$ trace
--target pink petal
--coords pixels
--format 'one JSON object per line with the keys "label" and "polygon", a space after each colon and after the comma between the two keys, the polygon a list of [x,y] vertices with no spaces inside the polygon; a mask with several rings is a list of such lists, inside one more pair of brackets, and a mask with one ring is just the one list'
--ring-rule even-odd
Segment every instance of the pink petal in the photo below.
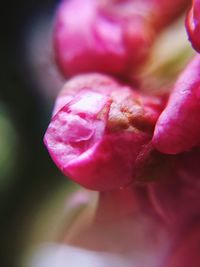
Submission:
{"label": "pink petal", "polygon": [[150,140],[149,136],[142,135],[141,133],[117,133],[113,134],[105,135],[102,140],[97,143],[90,149],[89,149],[78,158],[71,161],[67,166],[66,170],[69,176],[73,178],[77,182],[83,181],[81,184],[91,189],[102,191],[106,190],[110,190],[126,186],[132,183],[132,181],[136,175],[137,167],[135,164],[137,157],[141,150],[141,147]]}
{"label": "pink petal", "polygon": [[191,8],[186,18],[186,28],[188,35],[189,39],[191,42],[194,49],[198,52],[200,52],[200,1],[198,0],[193,0],[193,3]]}
{"label": "pink petal", "polygon": [[[97,142],[103,133],[105,129],[105,124],[106,112],[100,117],[102,118],[97,118],[98,113],[104,109],[102,108],[106,108],[107,98],[99,94],[94,92],[83,91],[77,96],[76,100],[72,101],[62,108],[53,118],[48,128],[44,138],[44,141],[53,159],[59,168],[65,172],[65,167],[72,159],[76,159],[78,157],[87,149]],[[86,104],[89,112],[85,112]]]}
{"label": "pink petal", "polygon": [[55,55],[58,65],[65,76],[71,76],[78,73],[96,71],[113,74],[121,76],[126,76],[132,67],[136,68],[138,64],[141,64],[147,56],[152,40],[152,32],[148,27],[146,19],[133,9],[132,16],[127,17],[127,13],[122,10],[128,10],[126,6],[132,6],[132,1],[128,1],[120,6],[119,16],[115,9],[115,5],[111,5],[109,11],[109,2],[98,0],[87,0],[83,2],[82,0],[70,0],[61,2],[56,17],[54,36]]}
{"label": "pink petal", "polygon": [[174,89],[171,95],[168,103],[166,107],[160,116],[156,125],[153,140],[155,147],[160,151],[164,153],[174,154],[189,150],[200,143],[200,85],[200,57],[198,56],[186,67],[185,71],[181,74],[174,87]]}

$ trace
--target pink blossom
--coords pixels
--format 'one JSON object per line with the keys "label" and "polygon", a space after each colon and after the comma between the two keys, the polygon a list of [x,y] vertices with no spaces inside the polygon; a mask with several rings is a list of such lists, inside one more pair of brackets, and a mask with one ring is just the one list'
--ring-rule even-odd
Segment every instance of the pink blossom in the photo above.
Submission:
{"label": "pink blossom", "polygon": [[59,67],[65,76],[70,76],[84,72],[97,71],[116,75],[122,77],[126,77],[130,75],[143,64],[147,57],[156,33],[158,32],[180,14],[180,13],[186,6],[189,0],[178,0],[172,1],[164,0],[160,1],[156,0],[127,0],[123,1],[105,0],[65,0],[61,2],[56,15],[54,35],[55,56]]}
{"label": "pink blossom", "polygon": [[193,0],[192,2],[192,6],[189,12],[188,13],[186,20],[186,27],[188,35],[193,47],[196,51],[200,52],[200,1],[198,0]]}
{"label": "pink blossom", "polygon": [[138,66],[139,62],[143,62],[148,52],[152,39],[152,33],[149,29],[146,19],[134,10],[130,11],[132,1],[124,1],[127,3],[119,3],[119,8],[115,8],[111,1],[91,0],[71,0],[62,2],[57,12],[56,19],[54,38],[56,60],[60,68],[66,77],[79,73],[93,71],[98,71],[122,76],[134,66]]}
{"label": "pink blossom", "polygon": [[[142,166],[146,164],[146,160],[152,152],[151,138],[155,123],[162,109],[163,103],[160,98],[141,95],[133,89],[128,86],[122,85],[107,76],[95,74],[90,74],[77,77],[73,79],[66,84],[57,101],[55,108],[55,113],[47,130],[44,140],[46,145],[53,160],[63,173],[84,186],[88,188],[101,191],[124,187],[132,183],[141,173]],[[65,104],[62,99],[66,100]]]}
{"label": "pink blossom", "polygon": [[[141,92],[132,87],[103,74],[84,74],[74,77],[66,83],[56,100],[51,121],[45,134],[44,141],[51,157],[62,173],[84,187],[94,190],[100,191],[92,232],[88,242],[89,231],[85,233],[88,244],[94,249],[110,249],[110,242],[106,241],[112,238],[112,234],[105,238],[106,242],[101,237],[107,226],[111,234],[113,225],[120,232],[117,236],[126,243],[127,238],[126,252],[135,250],[138,240],[148,244],[148,237],[152,235],[153,243],[152,266],[175,267],[198,266],[199,260],[199,251],[200,229],[197,225],[193,230],[190,225],[195,225],[199,221],[200,199],[200,163],[200,129],[199,125],[200,111],[200,56],[196,56],[180,75],[174,86],[167,103],[163,97],[151,96]],[[81,72],[97,71],[109,73],[122,77],[127,76],[145,61],[156,34],[173,20],[188,4],[189,0],[176,0],[172,1],[162,0],[123,0],[84,0],[70,0],[62,2],[57,12],[54,38],[56,55],[58,64],[67,77]],[[198,1],[193,1],[193,6],[188,16],[187,25],[192,42],[194,33],[196,43],[198,27]],[[129,230],[140,222],[144,218],[141,229],[148,229],[148,234],[134,237],[136,232]],[[161,239],[161,251],[157,254],[157,249],[160,245],[158,241],[159,229],[165,233]],[[146,255],[150,247],[145,251],[145,246],[140,248],[141,255]],[[78,235],[78,244],[82,242],[83,236]],[[142,266],[143,260],[139,259],[138,264]],[[152,219],[153,231],[149,227]]]}

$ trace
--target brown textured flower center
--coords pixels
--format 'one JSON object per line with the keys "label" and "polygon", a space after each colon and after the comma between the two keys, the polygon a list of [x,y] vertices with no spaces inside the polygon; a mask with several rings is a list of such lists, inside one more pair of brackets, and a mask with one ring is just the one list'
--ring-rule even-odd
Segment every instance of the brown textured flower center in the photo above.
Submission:
{"label": "brown textured flower center", "polygon": [[116,131],[123,130],[137,132],[135,131],[152,132],[154,126],[149,118],[149,116],[146,111],[144,107],[139,99],[135,99],[127,98],[122,101],[119,102],[115,99],[112,103],[110,107],[109,116],[108,115],[107,129],[110,131]]}

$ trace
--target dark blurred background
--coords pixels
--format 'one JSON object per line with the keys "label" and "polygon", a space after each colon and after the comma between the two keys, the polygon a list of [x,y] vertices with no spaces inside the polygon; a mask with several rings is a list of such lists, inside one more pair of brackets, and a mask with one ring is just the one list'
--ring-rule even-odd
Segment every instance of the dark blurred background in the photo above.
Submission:
{"label": "dark blurred background", "polygon": [[48,0],[38,1],[40,0],[28,1],[21,0],[8,2],[3,10],[2,15],[3,22],[2,25],[3,29],[1,37],[1,69],[0,110],[0,186],[1,191],[0,195],[1,199],[0,206],[1,251],[2,253],[0,266],[4,267],[19,266],[18,261],[23,249],[25,245],[24,236],[32,218],[32,214],[36,211],[41,202],[50,197],[51,193],[64,182],[64,179],[56,179],[60,174],[52,162],[43,144],[43,136],[48,124],[54,99],[62,82],[62,78],[57,74],[55,69],[51,70],[51,64],[52,58],[48,58],[46,63],[45,57],[51,55],[51,48],[47,34],[51,26],[53,14],[58,1]]}

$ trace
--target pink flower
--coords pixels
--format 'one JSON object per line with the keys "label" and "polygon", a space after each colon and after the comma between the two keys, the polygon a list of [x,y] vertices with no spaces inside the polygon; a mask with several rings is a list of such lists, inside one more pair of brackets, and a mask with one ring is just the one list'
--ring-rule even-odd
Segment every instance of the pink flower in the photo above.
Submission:
{"label": "pink flower", "polygon": [[198,0],[193,0],[192,2],[192,6],[189,12],[188,13],[186,20],[186,28],[188,35],[193,47],[196,51],[200,52],[200,1]]}
{"label": "pink flower", "polygon": [[84,186],[91,189],[100,190],[98,191],[116,189],[130,185],[136,179],[142,175],[143,167],[146,164],[151,164],[146,160],[153,151],[151,140],[154,126],[163,106],[163,101],[159,98],[141,95],[133,89],[128,86],[122,85],[110,78],[106,76],[98,74],[89,74],[76,77],[67,83],[58,98],[55,107],[55,113],[47,130],[44,140],[50,154],[57,166],[61,169],[63,173]]}
{"label": "pink flower", "polygon": [[139,12],[132,8],[132,1],[127,1],[113,4],[113,1],[89,0],[69,0],[61,3],[57,12],[56,19],[54,38],[56,60],[60,68],[65,76],[70,76],[78,73],[94,71],[98,71],[122,76],[128,71],[142,62],[143,62],[149,50],[150,45],[152,41],[152,33],[145,18]]}
{"label": "pink flower", "polygon": [[[104,227],[115,223],[126,232],[128,243],[127,250],[134,251],[134,245],[137,241],[129,227],[135,226],[134,221],[144,219],[142,230],[148,228],[148,236],[152,234],[154,242],[158,245],[159,228],[163,230],[166,235],[162,240],[163,247],[160,254],[154,249],[157,266],[175,267],[198,266],[199,260],[199,242],[200,236],[199,227],[195,226],[200,218],[200,163],[200,129],[199,125],[200,111],[200,56],[196,56],[178,78],[166,104],[163,96],[151,96],[143,93],[130,86],[117,82],[114,78],[101,74],[82,74],[68,81],[56,100],[51,121],[45,134],[44,141],[51,157],[63,174],[85,187],[100,192],[93,226],[100,234],[105,231]],[[97,71],[113,74],[124,78],[128,76],[146,60],[155,35],[171,22],[188,4],[189,0],[141,0],[84,0],[68,0],[61,3],[57,13],[54,36],[56,57],[58,64],[66,76],[84,72]],[[188,32],[194,47],[198,47],[198,13],[200,1],[193,1],[193,6],[188,16],[187,21]],[[152,219],[154,233],[149,232],[149,223]],[[140,248],[141,254],[146,255],[146,251]],[[144,243],[149,239],[143,235]],[[99,249],[94,230],[95,241]],[[102,249],[106,248],[103,241]],[[122,224],[127,221],[131,224]],[[143,263],[140,258],[139,264]],[[192,225],[196,227],[191,230]]]}
{"label": "pink flower", "polygon": [[143,64],[147,57],[156,33],[169,24],[173,19],[177,17],[186,6],[188,0],[178,0],[172,1],[164,0],[160,1],[156,0],[127,0],[123,1],[105,0],[65,0],[61,2],[56,15],[54,35],[55,56],[59,67],[65,76],[70,76],[85,72],[96,71],[116,75],[122,77],[126,77],[130,75]]}

